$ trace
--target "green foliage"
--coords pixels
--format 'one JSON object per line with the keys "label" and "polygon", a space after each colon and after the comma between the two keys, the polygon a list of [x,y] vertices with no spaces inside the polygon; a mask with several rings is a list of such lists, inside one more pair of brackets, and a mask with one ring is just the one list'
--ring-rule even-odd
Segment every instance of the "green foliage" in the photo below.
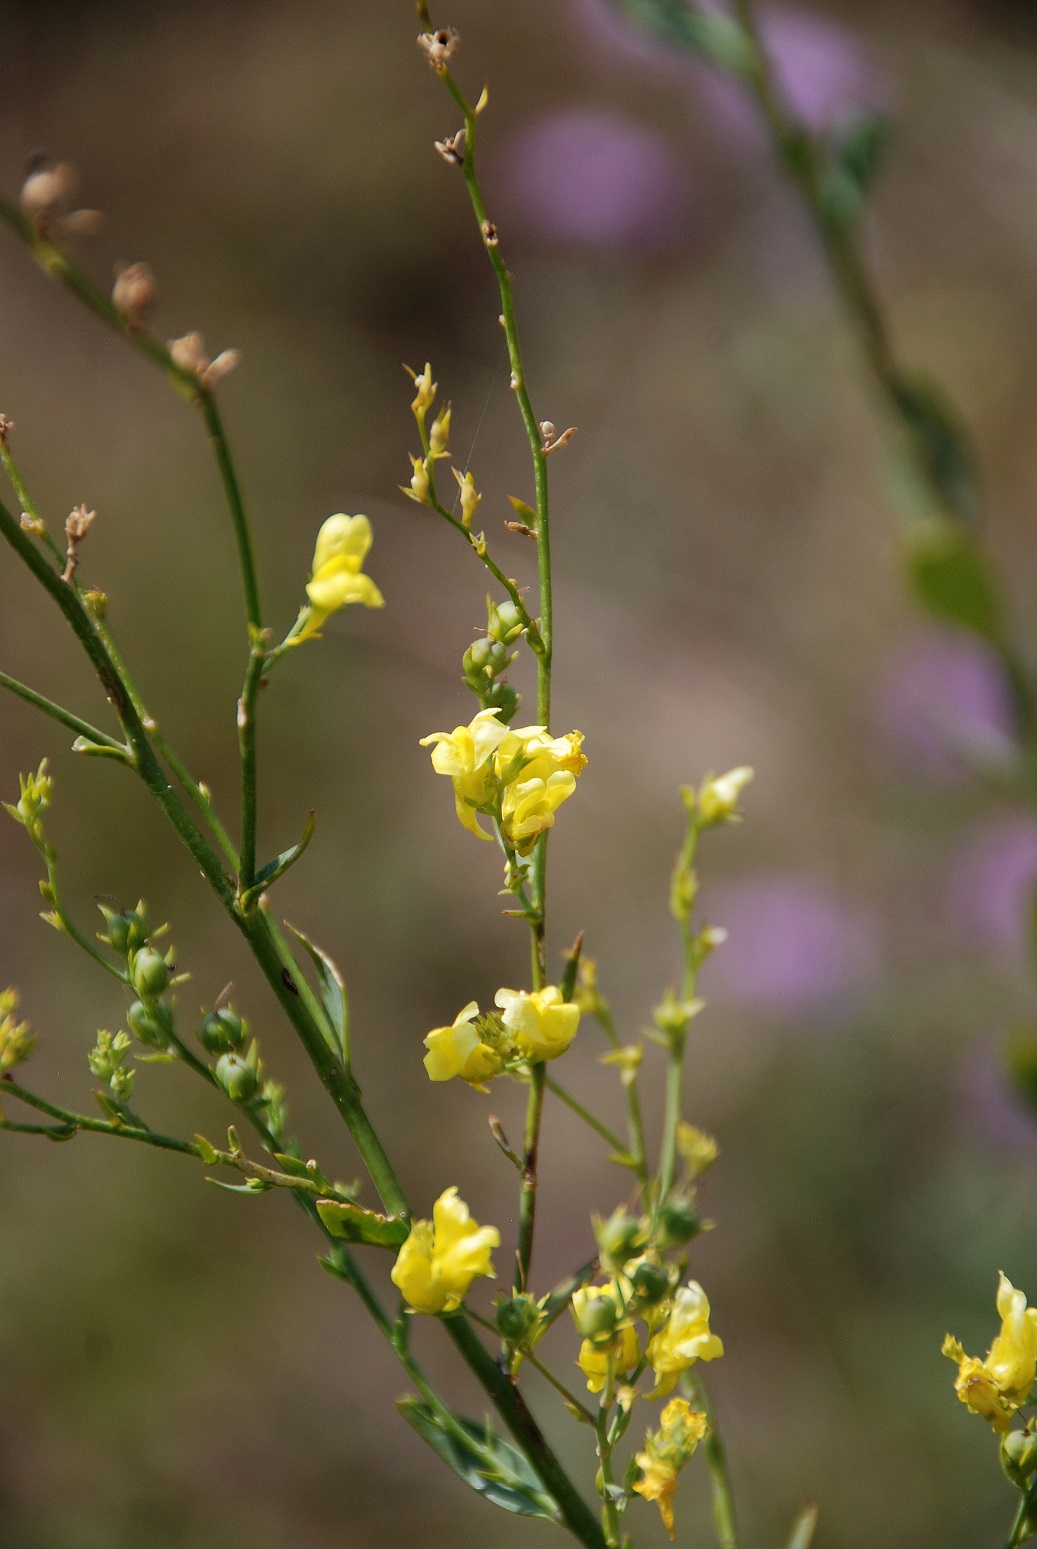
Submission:
{"label": "green foliage", "polygon": [[464,1483],[493,1504],[512,1513],[558,1521],[557,1510],[522,1454],[495,1434],[489,1426],[451,1415],[448,1419],[424,1403],[412,1398],[398,1400],[397,1407],[402,1416]]}
{"label": "green foliage", "polygon": [[997,584],[984,552],[973,535],[961,526],[928,524],[909,536],[905,560],[906,574],[916,597],[923,607],[938,620],[975,633],[996,646],[1003,639],[1003,616]]}

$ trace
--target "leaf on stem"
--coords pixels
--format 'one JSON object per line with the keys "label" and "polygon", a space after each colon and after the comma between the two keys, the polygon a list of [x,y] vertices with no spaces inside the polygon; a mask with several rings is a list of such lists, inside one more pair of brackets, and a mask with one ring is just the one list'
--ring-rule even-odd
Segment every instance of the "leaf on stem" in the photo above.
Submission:
{"label": "leaf on stem", "polygon": [[349,1065],[349,1020],[347,992],[344,979],[333,959],[299,929],[286,922],[287,928],[306,950],[314,964],[320,985],[321,999],[327,1020],[331,1046],[345,1065]]}
{"label": "leaf on stem", "polygon": [[388,1216],[351,1203],[324,1198],[316,1201],[316,1208],[323,1224],[332,1236],[341,1240],[397,1250],[407,1238],[410,1228],[409,1222],[401,1216]]}
{"label": "leaf on stem", "polygon": [[919,601],[928,612],[942,621],[972,632],[997,645],[1003,637],[1001,605],[996,582],[986,557],[973,536],[963,528],[946,524],[936,528],[927,527],[911,538],[906,558],[908,579]]}
{"label": "leaf on stem", "polygon": [[817,1505],[809,1504],[798,1516],[793,1526],[787,1545],[787,1549],[810,1549],[814,1536],[818,1520],[819,1511]]}
{"label": "leaf on stem", "polygon": [[488,1427],[457,1416],[449,1423],[426,1404],[414,1398],[403,1398],[396,1404],[402,1416],[464,1483],[495,1505],[512,1513],[558,1521],[558,1511],[525,1458],[514,1448],[500,1438]]}
{"label": "leaf on stem", "polygon": [[301,857],[307,848],[314,832],[316,812],[311,810],[302,836],[300,840],[257,871],[254,884],[242,895],[242,905],[247,910],[253,906],[262,893],[282,877]]}
{"label": "leaf on stem", "polygon": [[129,749],[109,744],[99,744],[84,736],[80,735],[74,741],[72,745],[72,751],[89,756],[113,759],[130,767],[134,766],[134,758]]}

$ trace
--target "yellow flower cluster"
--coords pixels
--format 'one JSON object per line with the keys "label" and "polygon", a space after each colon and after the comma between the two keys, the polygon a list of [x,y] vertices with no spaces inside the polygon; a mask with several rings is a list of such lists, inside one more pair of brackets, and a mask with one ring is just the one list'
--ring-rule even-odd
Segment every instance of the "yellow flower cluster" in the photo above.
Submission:
{"label": "yellow flower cluster", "polygon": [[433,1221],[415,1221],[391,1271],[391,1278],[413,1310],[426,1314],[450,1313],[458,1308],[476,1277],[494,1277],[491,1253],[501,1243],[496,1227],[479,1225],[471,1219],[468,1206],[459,1199],[456,1187],[450,1187],[440,1196],[433,1208]]}
{"label": "yellow flower cluster", "polygon": [[985,1359],[968,1356],[959,1342],[948,1333],[942,1348],[944,1354],[957,1363],[959,1369],[955,1389],[960,1399],[971,1411],[984,1417],[998,1433],[1008,1432],[1014,1414],[1028,1398],[1037,1376],[1037,1309],[1027,1307],[1025,1293],[1014,1288],[1002,1271],[1000,1275],[996,1303],[1002,1326]]}
{"label": "yellow flower cluster", "polygon": [[437,732],[421,740],[421,746],[432,746],[433,769],[453,780],[456,811],[462,825],[482,840],[493,837],[478,824],[478,813],[494,817],[506,842],[521,856],[530,853],[541,833],[553,825],[556,809],[575,791],[576,779],[588,761],[581,751],[583,737],[578,731],[553,739],[543,726],[510,729],[499,720],[495,709],[480,711],[468,726],[457,726],[453,732]]}
{"label": "yellow flower cluster", "polygon": [[558,986],[547,986],[543,990],[530,992],[499,989],[495,998],[502,1015],[483,1018],[479,1026],[479,1006],[474,1000],[464,1007],[451,1025],[433,1029],[425,1038],[425,1067],[431,1081],[445,1081],[458,1077],[481,1089],[512,1060],[549,1061],[565,1053],[577,1033],[581,1012],[573,1002],[565,1002]]}
{"label": "yellow flower cluster", "polygon": [[[611,1361],[613,1375],[621,1377],[642,1364],[642,1354],[634,1326],[633,1297],[630,1275],[637,1267],[630,1264],[626,1273],[615,1276],[606,1285],[590,1286],[573,1294],[572,1315],[584,1339],[577,1359],[591,1392],[602,1391]],[[673,1391],[679,1377],[699,1360],[710,1361],[723,1355],[723,1343],[709,1330],[710,1304],[700,1284],[692,1281],[668,1298],[642,1313],[652,1332],[643,1355],[644,1363],[652,1367],[657,1382],[649,1397],[663,1397]]]}
{"label": "yellow flower cluster", "polygon": [[656,1502],[671,1541],[675,1539],[673,1497],[677,1489],[679,1472],[691,1457],[708,1430],[708,1420],[704,1412],[694,1410],[686,1400],[679,1398],[670,1401],[662,1411],[659,1430],[646,1433],[644,1450],[638,1453],[635,1460],[642,1474],[632,1488],[645,1499]]}
{"label": "yellow flower cluster", "polygon": [[372,609],[384,606],[384,598],[371,578],[361,568],[373,541],[372,525],[366,515],[348,516],[340,513],[332,516],[323,523],[316,542],[310,579],[306,587],[309,602],[288,640],[294,646],[315,636],[330,615],[356,602]]}
{"label": "yellow flower cluster", "polygon": [[29,1056],[35,1047],[36,1039],[27,1022],[17,1022],[16,1014],[20,999],[17,989],[9,988],[0,993],[0,1070],[9,1070]]}

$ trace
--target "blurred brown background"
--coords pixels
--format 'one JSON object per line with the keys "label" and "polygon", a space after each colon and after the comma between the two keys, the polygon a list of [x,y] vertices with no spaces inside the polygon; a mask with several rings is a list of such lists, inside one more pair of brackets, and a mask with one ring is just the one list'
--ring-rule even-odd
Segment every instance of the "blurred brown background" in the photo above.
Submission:
{"label": "blurred brown background", "polygon": [[[740,761],[756,766],[744,826],[711,839],[702,856],[707,914],[733,934],[703,982],[712,1001],[691,1045],[688,1114],[718,1135],[724,1156],[704,1195],[719,1228],[694,1253],[729,1354],[713,1372],[750,1544],[776,1544],[805,1498],[822,1503],[822,1549],[995,1543],[1010,1504],[988,1431],[957,1404],[938,1346],[947,1327],[985,1349],[999,1267],[1037,1297],[1037,1130],[1004,1087],[998,1049],[1008,1026],[1034,1012],[1019,919],[1037,872],[1037,827],[971,785],[947,744],[1005,735],[1002,685],[973,649],[924,631],[901,598],[881,436],[810,236],[742,107],[701,73],[617,28],[602,0],[454,1],[465,83],[492,85],[483,131],[487,192],[514,270],[536,412],[580,433],[552,463],[557,564],[557,730],[583,729],[591,763],[552,843],[553,952],[584,927],[626,1037],[635,1037],[675,966],[665,895],[683,782]],[[151,261],[163,287],[159,329],[242,348],[245,363],[222,394],[252,508],[270,617],[293,619],[319,522],[337,509],[371,514],[384,613],[345,616],[280,670],[263,704],[263,850],[283,849],[318,808],[318,840],[277,894],[281,912],[319,937],[348,973],[360,1080],[408,1188],[423,1209],[449,1182],[511,1239],[513,1182],[485,1127],[493,1110],[517,1133],[523,1094],[429,1088],[419,1060],[424,1032],[524,973],[526,943],[499,913],[497,856],[462,833],[417,737],[471,717],[459,657],[483,618],[483,575],[445,527],[395,493],[414,437],[401,363],[433,362],[507,566],[530,576],[529,546],[502,531],[507,494],[531,494],[488,273],[458,179],[431,149],[457,116],[418,56],[407,2],[77,5],[4,6],[0,172],[9,191],[36,146],[73,160],[109,224],[83,257],[101,280],[117,259]],[[349,1294],[315,1267],[316,1240],[285,1200],[220,1195],[191,1164],[83,1136],[64,1148],[8,1137],[0,1147],[0,1542],[4,1549],[312,1549],[534,1543],[549,1529],[499,1515],[465,1492],[392,1412],[401,1376]],[[882,0],[767,12],[768,36],[802,112],[823,123],[862,103],[890,107],[899,129],[872,223],[875,256],[904,353],[942,378],[972,424],[986,462],[990,531],[1024,620],[1032,607],[1037,486],[1037,14],[1033,5]],[[80,500],[99,510],[82,573],[111,593],[111,616],[157,716],[233,817],[242,620],[231,539],[200,425],[157,375],[47,283],[8,237],[0,239],[0,399],[37,502],[57,522]],[[285,1076],[306,1154],[351,1177],[350,1145],[197,876],[127,774],[74,758],[57,727],[4,701],[0,789],[48,754],[68,897],[88,930],[95,893],[150,901],[193,975],[180,1000],[187,1017],[232,978],[273,1073]],[[125,1010],[87,962],[37,921],[37,859],[21,830],[0,826],[1,981],[18,983],[42,1036],[35,1085],[89,1107],[85,1051]],[[627,1188],[592,1137],[553,1107],[544,1149],[540,1283],[565,1272],[589,1245],[589,1210],[609,1210]],[[104,723],[105,708],[59,624],[9,558],[1,560],[0,664]],[[223,1112],[180,1073],[156,1066],[138,1077],[137,1104],[169,1127],[219,1136]],[[619,1094],[589,1025],[566,1064],[571,1085],[619,1117]],[[697,1459],[682,1491],[682,1542],[706,1541],[706,1476]],[[584,1437],[562,1415],[547,1426],[590,1486]],[[663,1542],[654,1511],[635,1503],[629,1522],[639,1544]],[[432,1370],[453,1371],[432,1324],[417,1331]],[[576,1342],[560,1325],[551,1352],[566,1370]]]}

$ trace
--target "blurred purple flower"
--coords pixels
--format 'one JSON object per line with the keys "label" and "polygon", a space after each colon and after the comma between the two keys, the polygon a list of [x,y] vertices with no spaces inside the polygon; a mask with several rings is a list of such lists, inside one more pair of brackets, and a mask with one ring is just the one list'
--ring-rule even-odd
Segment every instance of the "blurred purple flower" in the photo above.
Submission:
{"label": "blurred purple flower", "polygon": [[954,921],[974,942],[1021,959],[1026,949],[1034,895],[1037,890],[1037,821],[1024,817],[1014,817],[987,826],[967,838],[953,863],[950,884],[950,905]]}
{"label": "blurred purple flower", "polygon": [[505,164],[500,179],[501,196],[527,231],[560,243],[599,248],[657,248],[677,239],[685,225],[689,205],[687,179],[666,140],[638,122],[611,112],[589,108],[568,110],[533,121],[511,135],[502,153]]}
{"label": "blurred purple flower", "polygon": [[896,657],[879,689],[875,706],[877,722],[896,759],[914,771],[944,783],[966,775],[968,761],[1002,759],[1011,753],[1014,722],[1011,700],[1001,667],[992,651],[977,640],[958,634],[931,633],[920,637]]}
{"label": "blurred purple flower", "polygon": [[710,960],[705,971],[708,994],[783,1015],[803,1011],[858,990],[876,975],[879,957],[874,927],[863,911],[818,881],[805,876],[781,875],[749,879],[719,887],[711,915],[729,931],[729,938]]}
{"label": "blurred purple flower", "polygon": [[[871,50],[849,30],[830,19],[807,10],[773,7],[760,11],[761,33],[783,92],[791,107],[811,128],[821,129],[856,109],[888,106],[891,94],[889,83]],[[625,19],[613,0],[573,0],[576,20],[599,47],[615,58],[618,53],[669,75],[694,81],[719,131],[742,146],[761,145],[764,138],[755,108],[737,83],[654,37],[647,29]]]}

